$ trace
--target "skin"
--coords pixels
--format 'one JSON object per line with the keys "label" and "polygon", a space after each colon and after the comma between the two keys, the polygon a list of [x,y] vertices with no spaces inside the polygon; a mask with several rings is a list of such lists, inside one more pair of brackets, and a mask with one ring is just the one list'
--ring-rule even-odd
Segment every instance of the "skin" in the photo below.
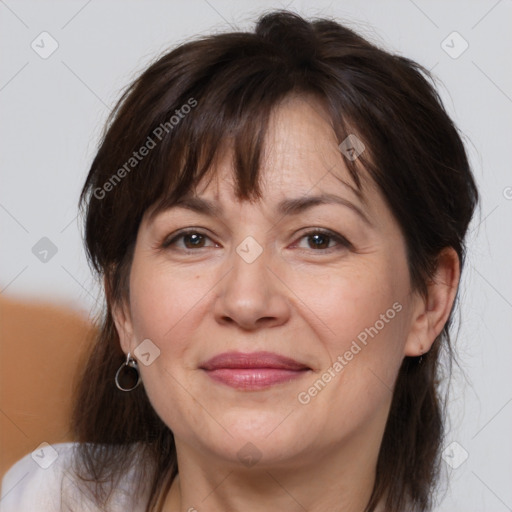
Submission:
{"label": "skin", "polygon": [[[195,195],[217,202],[225,211],[219,218],[175,207],[159,214],[150,224],[146,213],[139,228],[131,270],[129,301],[115,306],[113,311],[123,350],[132,354],[143,339],[150,339],[161,353],[149,366],[139,364],[144,386],[155,410],[174,433],[180,471],[165,499],[164,511],[236,511],[259,512],[268,510],[361,512],[369,500],[375,476],[375,467],[389,409],[394,382],[404,356],[416,356],[426,352],[442,329],[451,310],[459,278],[457,254],[450,248],[441,253],[435,280],[429,284],[427,298],[411,289],[403,235],[379,191],[368,180],[364,182],[364,200],[357,198],[326,111],[314,100],[290,96],[275,110],[268,131],[262,168],[264,197],[259,202],[237,201],[234,195],[229,155],[219,161],[211,180],[197,187]],[[213,381],[198,365],[215,355],[232,350],[247,352],[267,350],[296,359],[311,369],[296,379],[256,391],[238,390]],[[366,328],[373,326],[396,302],[402,307],[368,342],[306,405],[298,401],[298,394],[308,390]],[[337,204],[319,205],[296,215],[280,216],[274,210],[279,200],[323,193],[336,194],[363,211],[368,223],[352,208]],[[264,251],[249,264],[235,250],[247,236],[253,237]],[[349,247],[326,236],[318,249],[309,234],[316,229],[330,230],[350,240]],[[191,227],[204,235],[197,248],[185,235],[164,249],[161,244],[174,238],[178,230]],[[250,467],[240,461],[237,453],[250,441],[259,460]]]}

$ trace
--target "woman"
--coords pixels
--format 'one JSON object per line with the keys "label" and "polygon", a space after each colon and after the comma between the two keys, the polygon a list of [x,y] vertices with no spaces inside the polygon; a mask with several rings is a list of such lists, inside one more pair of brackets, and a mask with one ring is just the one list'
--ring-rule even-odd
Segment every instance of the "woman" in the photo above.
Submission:
{"label": "woman", "polygon": [[[424,69],[408,59],[385,52],[332,20],[307,21],[286,11],[262,16],[253,33],[238,32],[204,37],[178,47],[155,62],[128,89],[113,112],[80,198],[86,214],[85,239],[90,262],[104,281],[107,302],[100,333],[78,388],[72,428],[79,443],[62,446],[51,477],[45,474],[45,496],[50,485],[56,485],[62,510],[218,511],[241,510],[408,512],[430,510],[439,470],[439,452],[443,437],[442,401],[438,395],[440,355],[450,356],[449,327],[464,258],[464,237],[479,197],[463,145]],[[26,483],[25,494],[35,496],[37,484]]]}

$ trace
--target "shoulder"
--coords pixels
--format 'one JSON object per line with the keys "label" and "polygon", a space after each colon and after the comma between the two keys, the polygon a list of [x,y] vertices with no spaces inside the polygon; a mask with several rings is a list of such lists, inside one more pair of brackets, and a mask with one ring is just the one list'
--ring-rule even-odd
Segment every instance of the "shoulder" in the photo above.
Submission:
{"label": "shoulder", "polygon": [[36,510],[43,512],[53,510],[58,510],[60,506],[61,484],[65,470],[71,459],[74,443],[58,443],[53,445],[43,444],[33,452],[26,455],[15,463],[7,472],[2,479],[0,505],[0,512],[22,512]]}
{"label": "shoulder", "polygon": [[[62,511],[99,512],[100,510],[82,491],[78,486],[72,468],[73,459],[79,444],[70,442],[50,445],[46,444],[42,445],[32,453],[28,454],[14,464],[3,477],[1,485],[0,512],[53,512]],[[115,512],[120,511],[127,512],[128,510],[136,512],[144,510],[143,503],[136,505],[130,498],[130,484],[131,474],[128,474],[118,487],[115,494],[109,502],[109,511]]]}

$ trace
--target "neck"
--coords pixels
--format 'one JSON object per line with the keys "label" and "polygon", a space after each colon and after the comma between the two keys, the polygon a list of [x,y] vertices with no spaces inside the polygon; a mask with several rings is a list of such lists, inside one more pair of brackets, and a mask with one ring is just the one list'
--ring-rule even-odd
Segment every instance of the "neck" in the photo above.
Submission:
{"label": "neck", "polygon": [[[271,510],[282,510],[288,512],[319,512],[327,510],[335,512],[363,512],[369,502],[375,479],[375,471],[380,439],[368,444],[368,438],[348,441],[336,449],[331,446],[319,451],[317,447],[309,453],[301,455],[301,459],[284,464],[264,466],[259,463],[250,468],[241,468],[239,463],[219,463],[218,458],[208,457],[187,445],[177,443],[179,474],[175,479],[165,500],[163,512],[227,512],[243,510],[247,512],[267,512]],[[381,503],[374,512],[384,512]]]}

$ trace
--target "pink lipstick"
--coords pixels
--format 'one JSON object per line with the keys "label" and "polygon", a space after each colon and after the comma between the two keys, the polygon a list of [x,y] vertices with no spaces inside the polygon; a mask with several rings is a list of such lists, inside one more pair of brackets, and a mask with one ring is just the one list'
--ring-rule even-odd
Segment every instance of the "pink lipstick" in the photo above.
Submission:
{"label": "pink lipstick", "polygon": [[218,355],[201,364],[200,368],[206,371],[207,375],[214,380],[235,388],[245,390],[257,390],[264,389],[276,384],[290,381],[303,376],[310,368],[296,360],[270,352],[256,352],[252,353],[228,352]]}

